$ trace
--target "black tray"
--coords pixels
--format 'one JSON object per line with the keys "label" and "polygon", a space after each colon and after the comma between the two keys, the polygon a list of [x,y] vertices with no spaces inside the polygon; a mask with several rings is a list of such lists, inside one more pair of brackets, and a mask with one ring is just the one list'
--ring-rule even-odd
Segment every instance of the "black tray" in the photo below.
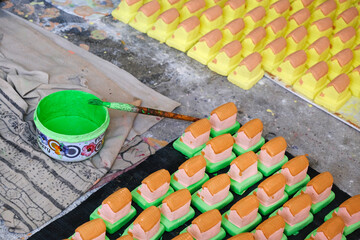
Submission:
{"label": "black tray", "polygon": [[[171,174],[177,170],[178,166],[186,160],[187,158],[179,152],[173,148],[171,143],[157,152],[135,168],[119,176],[93,194],[86,200],[73,210],[67,214],[51,223],[28,239],[32,240],[59,239],[69,238],[74,233],[76,228],[89,220],[90,214],[100,205],[103,200],[119,188],[126,187],[131,191],[137,187],[146,176],[160,169],[167,169]],[[341,190],[334,184],[332,189],[336,197],[330,204],[315,215],[313,222],[303,229],[295,236],[288,237],[288,239],[301,240],[305,239],[310,232],[320,226],[324,221],[324,216],[351,196]],[[243,197],[248,195],[252,190],[256,188],[258,183],[250,188],[241,196],[234,194],[234,200],[221,210],[221,215],[225,212],[236,202]],[[165,232],[162,239],[168,240],[176,236],[187,226],[191,224],[191,219],[187,223],[171,232]],[[111,235],[107,233],[107,236],[112,240],[117,239],[136,217],[134,217],[130,222],[123,227],[117,232]],[[347,240],[355,240],[360,239],[360,229],[347,236]],[[309,167],[308,171],[308,175],[312,178],[320,173]],[[131,203],[137,209],[137,215],[143,211],[135,202]],[[216,173],[224,173],[228,171],[228,167]],[[201,213],[193,206],[196,213],[195,217]],[[292,154],[286,153],[289,159],[293,158]],[[208,174],[211,179],[215,174]],[[227,234],[226,238],[232,237]],[[264,221],[267,217],[263,217]]]}

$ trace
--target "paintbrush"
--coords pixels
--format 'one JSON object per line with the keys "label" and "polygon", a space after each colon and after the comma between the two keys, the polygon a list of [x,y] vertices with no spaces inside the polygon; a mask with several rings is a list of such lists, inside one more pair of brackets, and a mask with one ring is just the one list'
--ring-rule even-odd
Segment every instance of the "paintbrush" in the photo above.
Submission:
{"label": "paintbrush", "polygon": [[89,98],[88,103],[93,105],[104,106],[111,109],[114,109],[127,112],[137,113],[156,116],[170,118],[183,120],[188,121],[195,121],[200,120],[200,118],[169,112],[153,109],[150,108],[137,106],[130,104],[118,102],[105,102],[98,99],[90,99]]}

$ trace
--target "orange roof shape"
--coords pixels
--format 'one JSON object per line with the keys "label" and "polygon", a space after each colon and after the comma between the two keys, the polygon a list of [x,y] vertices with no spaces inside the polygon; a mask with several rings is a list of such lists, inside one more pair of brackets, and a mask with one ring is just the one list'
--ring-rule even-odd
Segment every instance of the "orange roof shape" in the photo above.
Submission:
{"label": "orange roof shape", "polygon": [[199,229],[201,233],[208,231],[210,229],[220,222],[221,222],[222,218],[221,214],[220,214],[219,210],[215,209],[214,209],[201,214],[192,221],[192,224],[196,224]]}
{"label": "orange roof shape", "polygon": [[309,166],[309,162],[306,156],[305,155],[302,155],[298,156],[285,163],[282,167],[282,169],[288,169],[292,176],[294,176],[298,175],[298,174]]}
{"label": "orange roof shape", "polygon": [[310,195],[304,193],[292,198],[286,202],[283,206],[284,208],[287,207],[290,211],[293,216],[297,215],[299,213],[304,209],[308,207],[311,207],[312,203],[312,199],[311,199]]}
{"label": "orange roof shape", "polygon": [[337,36],[341,39],[341,41],[344,43],[350,40],[351,38],[356,37],[356,31],[352,26],[348,26],[350,27],[347,27],[341,30],[336,33],[335,33],[334,37],[338,37]]}
{"label": "orange roof shape", "polygon": [[320,9],[322,13],[326,16],[333,11],[336,10],[337,6],[335,1],[333,0],[328,0],[324,2],[315,8],[317,9],[315,10]]}
{"label": "orange roof shape", "polygon": [[140,11],[144,13],[144,15],[146,15],[148,17],[152,15],[157,11],[160,10],[160,5],[158,1],[156,0],[154,0],[149,2],[144,4],[144,5],[140,7],[138,11],[140,12]]}
{"label": "orange roof shape", "polygon": [[320,61],[307,70],[306,73],[311,73],[313,76],[317,81],[321,78],[327,75],[328,73],[329,68],[326,62],[324,61]]}
{"label": "orange roof shape", "polygon": [[202,15],[203,15],[210,21],[212,21],[216,19],[222,15],[222,9],[219,5],[215,5],[215,6],[209,8],[202,13]]}
{"label": "orange roof shape", "polygon": [[323,53],[324,51],[330,47],[330,41],[327,36],[323,36],[311,44],[308,48],[309,50],[313,48],[319,55]]}
{"label": "orange roof shape", "polygon": [[257,52],[253,52],[244,58],[239,64],[239,66],[240,66],[244,65],[250,72],[254,70],[260,63],[261,65],[262,59],[262,58],[261,54]]}
{"label": "orange roof shape", "polygon": [[333,178],[330,172],[324,172],[322,173],[321,173],[316,176],[309,181],[306,186],[312,186],[316,192],[318,194],[322,193],[325,190],[333,185]]}
{"label": "orange roof shape", "polygon": [[162,19],[164,23],[169,24],[173,22],[174,20],[180,16],[178,10],[176,8],[172,8],[168,10],[159,15],[158,19]]}
{"label": "orange roof shape", "polygon": [[262,188],[266,193],[269,197],[273,195],[277,192],[282,188],[285,187],[286,181],[285,177],[282,174],[278,173],[269,177],[263,181],[258,185],[258,188]]}
{"label": "orange roof shape", "polygon": [[222,40],[222,32],[218,29],[214,29],[206,34],[200,38],[199,42],[205,41],[207,45],[209,48],[213,47],[216,43]]}
{"label": "orange roof shape", "polygon": [[221,121],[227,119],[235,114],[237,114],[237,109],[236,105],[232,102],[228,102],[218,107],[213,110],[212,109],[211,115],[216,114]]}
{"label": "orange roof shape", "polygon": [[75,232],[78,232],[83,240],[89,240],[93,239],[97,237],[103,233],[106,232],[106,226],[104,222],[101,218],[98,218],[87,222],[76,228]]}
{"label": "orange roof shape", "polygon": [[266,31],[264,27],[260,26],[261,27],[258,27],[253,30],[247,35],[246,36],[245,38],[247,38],[251,39],[254,45],[258,44],[260,41],[266,37]]}
{"label": "orange roof shape", "polygon": [[344,23],[348,24],[357,17],[358,17],[359,13],[356,7],[351,7],[347,9],[338,15],[337,19],[343,18],[342,19],[346,22]]}
{"label": "orange roof shape", "polygon": [[265,150],[271,157],[273,157],[283,151],[286,150],[287,146],[286,140],[283,137],[279,136],[278,136],[265,143],[261,148],[261,150]]}
{"label": "orange roof shape", "polygon": [[297,24],[300,25],[304,23],[305,21],[309,19],[311,14],[309,9],[308,8],[304,8],[300,10],[295,13],[289,17],[289,20],[294,19]]}
{"label": "orange roof shape", "polygon": [[345,207],[350,216],[354,215],[356,213],[360,212],[360,194],[352,197],[343,202],[339,207],[340,208],[344,207],[344,209]]}
{"label": "orange roof shape", "polygon": [[230,209],[231,210],[235,210],[240,217],[243,218],[250,214],[253,210],[259,208],[259,201],[255,195],[251,194],[241,199],[233,205]]}
{"label": "orange roof shape", "polygon": [[206,162],[205,158],[201,155],[197,155],[189,159],[183,163],[179,166],[179,169],[184,169],[184,170],[189,177],[191,177],[193,176],[202,169],[206,167]]}
{"label": "orange roof shape", "polygon": [[322,32],[328,29],[333,27],[333,22],[331,18],[329,17],[325,17],[327,18],[323,18],[316,21],[311,24],[311,25],[315,25],[318,29],[318,30]]}
{"label": "orange roof shape", "polygon": [[147,208],[142,212],[140,213],[138,217],[134,220],[133,224],[139,224],[144,231],[147,232],[151,230],[160,220],[161,214],[160,209],[154,206],[151,206]]}
{"label": "orange roof shape", "polygon": [[218,154],[233,146],[233,145],[235,142],[235,141],[231,134],[222,134],[224,135],[220,135],[214,138],[213,138],[206,143],[206,145],[210,145],[215,154]]}
{"label": "orange roof shape", "polygon": [[337,216],[335,216],[326,221],[317,229],[317,233],[321,232],[325,235],[327,239],[332,239],[341,232],[342,235],[345,225],[344,221],[339,217]]}
{"label": "orange roof shape", "polygon": [[306,27],[302,26],[299,27],[295,29],[286,36],[286,38],[291,38],[297,43],[298,43],[306,37],[308,32],[307,31]]}
{"label": "orange roof shape", "polygon": [[285,28],[286,28],[287,24],[287,22],[286,18],[285,18],[281,16],[277,18],[266,25],[266,28],[271,27],[272,31],[276,34]]}
{"label": "orange roof shape", "polygon": [[334,79],[327,85],[328,87],[333,86],[338,93],[340,93],[344,91],[349,86],[350,82],[350,80],[347,74],[341,74]]}
{"label": "orange roof shape", "polygon": [[180,23],[177,28],[183,27],[186,32],[189,32],[194,29],[198,26],[200,25],[200,21],[197,16],[193,16],[189,18],[188,18]]}
{"label": "orange roof shape", "polygon": [[189,125],[185,130],[185,132],[186,132],[190,131],[194,138],[195,138],[205,133],[210,131],[211,129],[211,124],[209,120],[205,118],[203,119],[201,119]]}
{"label": "orange roof shape", "polygon": [[245,153],[241,155],[240,155],[234,159],[231,163],[231,165],[235,164],[240,171],[240,173],[244,171],[249,167],[251,166],[258,161],[258,155],[253,152],[254,151],[250,151]]}
{"label": "orange roof shape", "polygon": [[118,212],[130,202],[132,201],[132,196],[130,192],[127,188],[122,188],[113,193],[105,199],[103,200],[102,204],[108,204],[110,208],[111,208],[113,212]]}
{"label": "orange roof shape", "polygon": [[289,55],[283,60],[285,61],[289,61],[291,65],[295,68],[305,63],[307,59],[307,56],[305,51],[301,49],[301,50],[296,51]]}
{"label": "orange roof shape", "polygon": [[228,0],[225,5],[230,5],[230,7],[234,10],[235,10],[244,5],[245,5],[245,0]]}
{"label": "orange roof shape", "polygon": [[196,12],[205,7],[205,4],[206,6],[205,0],[191,0],[187,2],[182,6],[185,7],[189,10],[190,13],[192,13]]}
{"label": "orange roof shape", "polygon": [[166,203],[170,210],[173,212],[180,208],[190,201],[191,201],[191,195],[189,190],[185,188],[186,189],[183,189],[176,191],[165,198],[162,202],[163,204]]}
{"label": "orange roof shape", "polygon": [[166,170],[165,169],[161,169],[151,174],[144,179],[143,179],[142,183],[147,185],[151,192],[153,192],[155,191],[164,184],[166,183],[170,183],[170,179],[171,179],[170,173]]}
{"label": "orange roof shape", "polygon": [[221,48],[220,52],[225,52],[226,55],[230,58],[231,58],[240,52],[242,48],[240,41],[236,40],[233,41],[227,44],[223,47]]}
{"label": "orange roof shape", "polygon": [[266,16],[266,11],[264,7],[263,6],[259,6],[255,8],[245,14],[245,18],[247,16],[251,17],[254,22],[256,22],[262,19]]}
{"label": "orange roof shape", "polygon": [[230,178],[227,174],[223,173],[225,174],[220,174],[212,178],[206,182],[202,185],[202,189],[203,189],[207,188],[212,195],[214,195],[225,188],[226,187],[230,185]]}
{"label": "orange roof shape", "polygon": [[224,28],[225,29],[227,29],[234,35],[238,33],[243,29],[244,29],[245,25],[243,20],[242,18],[238,18],[228,23]]}
{"label": "orange roof shape", "polygon": [[229,240],[255,240],[255,239],[252,233],[248,232],[244,232],[246,233],[242,233],[234,236],[228,239]]}
{"label": "orange roof shape", "polygon": [[252,138],[256,136],[258,134],[263,131],[263,124],[261,120],[259,119],[252,119],[243,125],[238,131],[238,133],[243,131],[248,138]]}
{"label": "orange roof shape", "polygon": [[270,9],[274,8],[277,13],[280,14],[284,13],[286,10],[290,9],[290,4],[289,0],[280,0],[270,5],[269,9]]}
{"label": "orange roof shape", "polygon": [[186,232],[184,233],[183,233],[179,235],[172,239],[173,240],[193,240],[193,238],[190,233]]}
{"label": "orange roof shape", "polygon": [[271,42],[267,45],[266,45],[265,49],[270,48],[272,50],[273,54],[277,54],[286,48],[287,44],[286,40],[284,39],[286,38],[280,37]]}
{"label": "orange roof shape", "polygon": [[256,227],[256,231],[261,230],[267,239],[269,239],[270,236],[277,231],[282,228],[285,228],[285,221],[281,216],[277,215],[274,216],[269,218]]}

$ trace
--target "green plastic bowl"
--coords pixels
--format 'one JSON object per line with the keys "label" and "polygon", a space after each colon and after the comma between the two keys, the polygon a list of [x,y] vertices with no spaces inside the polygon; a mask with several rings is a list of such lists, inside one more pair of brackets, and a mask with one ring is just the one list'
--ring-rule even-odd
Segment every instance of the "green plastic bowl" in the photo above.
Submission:
{"label": "green plastic bowl", "polygon": [[50,157],[58,160],[72,162],[85,160],[96,154],[101,148],[104,142],[104,138],[105,132],[109,124],[110,120],[107,108],[99,106],[88,104],[88,99],[100,99],[94,95],[86,92],[73,90],[64,90],[49,95],[42,99],[38,104],[34,114],[34,120],[37,130],[37,138],[40,148]]}

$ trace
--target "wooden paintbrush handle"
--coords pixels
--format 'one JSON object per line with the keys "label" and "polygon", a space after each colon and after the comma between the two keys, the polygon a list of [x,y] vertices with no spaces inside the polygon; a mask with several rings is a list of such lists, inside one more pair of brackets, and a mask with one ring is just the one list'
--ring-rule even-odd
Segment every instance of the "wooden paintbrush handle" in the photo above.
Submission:
{"label": "wooden paintbrush handle", "polygon": [[137,108],[137,112],[143,114],[158,116],[163,117],[177,119],[189,121],[196,121],[201,119],[199,118],[193,117],[185,115],[173,113],[149,108],[143,107],[135,107]]}

